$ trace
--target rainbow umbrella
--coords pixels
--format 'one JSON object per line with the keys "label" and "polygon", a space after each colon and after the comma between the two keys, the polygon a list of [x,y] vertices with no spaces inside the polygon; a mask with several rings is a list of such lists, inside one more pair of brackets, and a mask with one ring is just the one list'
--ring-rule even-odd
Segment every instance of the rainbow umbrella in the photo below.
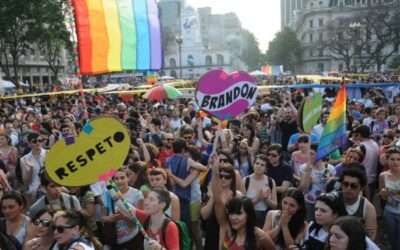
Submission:
{"label": "rainbow umbrella", "polygon": [[182,94],[179,90],[172,86],[168,85],[159,85],[154,87],[149,90],[144,94],[144,98],[146,98],[153,101],[159,101],[167,99],[175,99],[178,97],[182,96]]}

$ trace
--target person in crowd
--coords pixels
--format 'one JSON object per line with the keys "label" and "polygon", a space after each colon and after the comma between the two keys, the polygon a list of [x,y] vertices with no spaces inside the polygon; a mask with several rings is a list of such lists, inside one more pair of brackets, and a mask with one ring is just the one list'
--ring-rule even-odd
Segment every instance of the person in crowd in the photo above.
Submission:
{"label": "person in crowd", "polygon": [[357,146],[347,149],[343,155],[342,160],[340,163],[335,166],[335,176],[339,178],[346,167],[351,165],[352,164],[361,164],[364,158],[364,154],[362,149],[358,146]]}
{"label": "person in crowd", "polygon": [[[202,207],[200,211],[201,218],[202,218],[205,230],[204,231],[204,239],[205,237],[204,249],[216,250],[219,249],[219,227],[215,212],[215,199],[212,190],[208,189],[205,203]],[[223,204],[225,204],[235,197],[240,197],[243,195],[238,189],[236,182],[238,178],[235,178],[236,174],[233,167],[233,160],[226,154],[221,152],[218,154],[220,163],[219,171],[220,179],[219,185],[221,185],[221,193],[219,194],[222,198]]]}
{"label": "person in crowd", "polygon": [[171,200],[169,191],[161,188],[153,188],[145,199],[144,204],[144,211],[135,207],[132,207],[133,210],[132,215],[138,218],[143,227],[146,232],[147,236],[144,243],[145,249],[158,249],[179,250],[180,248],[179,230],[175,222],[166,215],[165,212],[170,205]]}
{"label": "person in crowd", "polygon": [[293,171],[291,167],[283,161],[283,153],[281,145],[277,144],[273,144],[268,147],[266,157],[267,155],[267,175],[273,179],[276,184],[276,188],[278,197],[283,195],[294,182],[293,175]]}
{"label": "person in crowd", "polygon": [[272,210],[268,212],[264,225],[263,230],[268,233],[276,245],[276,249],[289,249],[294,245],[302,245],[307,228],[306,215],[306,211],[303,193],[299,190],[294,188],[290,188],[284,196],[281,203],[281,210]]}
{"label": "person in crowd", "polygon": [[300,168],[301,177],[299,187],[305,194],[305,199],[307,211],[307,218],[310,222],[314,217],[314,207],[317,197],[322,193],[326,191],[326,185],[330,178],[334,177],[334,167],[323,160],[316,161],[317,145],[313,144],[309,149],[309,159],[308,163],[302,165]]}
{"label": "person in crowd", "polygon": [[28,235],[32,238],[26,242],[23,247],[23,250],[29,250],[33,249],[38,250],[49,250],[55,243],[53,231],[53,223],[52,219],[54,214],[46,209],[42,209],[32,218],[31,222],[32,226],[30,231],[28,231]]}
{"label": "person in crowd", "polygon": [[375,113],[375,120],[371,122],[370,126],[372,137],[373,138],[378,142],[380,141],[382,135],[386,129],[389,129],[389,124],[386,118],[387,116],[387,114],[385,108],[381,107],[383,108],[378,108]]}
{"label": "person in crowd", "polygon": [[[150,186],[150,190],[149,191],[155,188],[163,189],[164,190],[168,190],[167,186],[168,184],[168,175],[166,171],[164,169],[160,168],[153,168],[148,171],[148,178]],[[165,211],[165,214],[175,221],[179,220],[180,218],[180,206],[179,199],[173,192],[169,191],[171,201]]]}
{"label": "person in crowd", "polygon": [[18,156],[18,151],[15,147],[11,145],[11,140],[9,136],[4,132],[0,132],[0,160],[2,160],[5,166],[5,171],[7,174],[8,180],[11,185],[13,188],[17,188],[16,169],[17,162]]}
{"label": "person in crowd", "polygon": [[46,150],[42,148],[41,144],[43,141],[41,137],[38,133],[32,133],[27,136],[27,140],[30,148],[31,148],[31,152],[23,156],[20,160],[20,164],[22,175],[22,179],[26,190],[24,193],[28,204],[32,204],[37,197],[38,191],[41,184],[39,174],[44,167],[44,163],[46,158],[47,152]]}
{"label": "person in crowd", "polygon": [[261,228],[263,227],[266,215],[268,210],[272,209],[276,209],[277,205],[277,197],[275,181],[271,178],[266,175],[266,171],[267,159],[264,155],[258,155],[255,157],[254,168],[254,173],[244,178],[243,181],[245,184],[245,189],[246,191],[245,196],[251,199],[252,203],[253,202],[256,213],[256,225]]}
{"label": "person in crowd", "polygon": [[338,199],[337,195],[333,193],[323,193],[316,199],[315,210],[315,220],[310,223],[306,232],[304,240],[305,249],[319,250],[323,250],[325,246],[328,241],[329,235],[329,230],[332,225],[338,217],[339,210],[339,206]]}
{"label": "person in crowd", "polygon": [[293,169],[295,177],[298,181],[300,178],[300,166],[308,162],[308,148],[310,147],[310,143],[309,136],[307,135],[302,135],[298,137],[297,142],[297,150],[292,153],[291,156],[292,169]]}
{"label": "person in crowd", "polygon": [[362,223],[359,218],[351,216],[345,216],[337,219],[331,227],[330,229],[329,244],[326,249],[329,250],[380,250],[380,248],[372,241],[368,238],[365,231]]}
{"label": "person in crowd", "polygon": [[19,192],[13,191],[4,194],[0,201],[0,205],[1,211],[4,216],[5,217],[0,219],[0,232],[1,232],[15,239],[20,247],[25,243],[27,238],[29,223],[30,225],[30,218],[24,214],[24,211],[26,206],[26,202],[23,196]]}
{"label": "person in crowd", "polygon": [[[108,223],[115,223],[116,237],[116,242],[113,242],[112,249],[140,249],[143,244],[143,236],[140,232],[138,227],[132,221],[121,214],[121,212],[116,205],[113,197],[112,197],[108,191],[106,194],[105,201],[107,213],[108,215],[103,216],[102,221]],[[142,192],[128,185],[128,178],[127,174],[123,169],[119,169],[115,175],[114,175],[113,179],[116,184],[122,195],[122,198],[137,208],[142,209],[143,207],[143,202],[144,198]]]}
{"label": "person in crowd", "polygon": [[172,147],[172,143],[173,143],[175,139],[173,134],[171,133],[163,133],[161,136],[162,145],[160,148],[160,152],[158,156],[158,160],[160,161],[162,167],[166,168],[166,160],[171,156],[174,154]]}
{"label": "person in crowd", "polygon": [[377,232],[377,219],[376,210],[374,206],[367,198],[363,197],[363,190],[367,184],[367,180],[365,172],[362,165],[351,165],[353,166],[344,169],[342,173],[340,178],[341,188],[342,191],[338,193],[338,197],[340,206],[339,216],[344,216],[348,215],[353,216],[360,218],[364,222],[364,226],[367,233],[369,237],[373,240],[375,240]]}
{"label": "person in crowd", "polygon": [[234,163],[235,169],[238,170],[242,178],[247,176],[253,173],[254,169],[253,168],[253,163],[251,155],[248,150],[248,147],[247,142],[242,139],[238,145],[237,150],[236,154],[235,152]]}
{"label": "person in crowd", "polygon": [[87,227],[83,215],[76,211],[65,211],[61,210],[56,212],[53,219],[54,238],[56,242],[50,250],[56,250],[60,249],[67,250],[101,250],[101,244],[91,235],[90,231]]}
{"label": "person in crowd", "polygon": [[387,233],[392,250],[396,249],[400,249],[400,150],[397,148],[391,148],[386,152],[388,165],[389,169],[381,173],[379,179],[379,188],[381,197],[385,202],[383,215],[385,224],[385,228],[384,228]]}
{"label": "person in crowd", "polygon": [[362,145],[365,150],[364,157],[362,164],[366,170],[368,181],[368,198],[371,202],[374,196],[376,187],[377,173],[379,158],[379,146],[374,140],[370,138],[371,133],[370,128],[364,125],[360,125],[353,130],[352,137],[353,140],[356,145]]}
{"label": "person in crowd", "polygon": [[247,147],[247,151],[251,157],[251,160],[254,161],[255,156],[257,153],[259,149],[260,143],[260,141],[255,132],[254,125],[256,124],[244,124],[241,130],[242,137],[244,138],[240,144]]}
{"label": "person in crowd", "polygon": [[73,195],[68,194],[62,190],[65,189],[58,184],[52,181],[45,171],[40,174],[40,182],[46,193],[46,194],[39,198],[29,209],[29,217],[35,217],[36,213],[45,208],[46,208],[53,212],[60,210],[74,210],[79,211],[82,209],[79,201],[77,197]]}
{"label": "person in crowd", "polygon": [[207,171],[207,167],[204,166],[200,163],[201,155],[197,147],[193,146],[187,146],[188,160],[188,164],[189,170],[189,174],[184,180],[178,177],[171,173],[169,175],[172,179],[175,186],[179,186],[183,188],[190,186],[191,193],[190,194],[190,218],[191,220],[189,226],[191,230],[193,237],[194,242],[196,246],[196,249],[200,250],[202,249],[201,238],[200,217],[201,197],[201,190],[199,180],[199,173]]}
{"label": "person in crowd", "polygon": [[386,129],[388,130],[385,130],[381,140],[380,146],[379,165],[380,169],[379,167],[380,172],[382,172],[388,170],[388,166],[386,152],[388,150],[394,146],[395,146],[395,139],[396,133],[395,135],[395,130],[391,129]]}
{"label": "person in crowd", "polygon": [[143,192],[148,190],[144,190],[144,186],[146,186],[148,182],[146,174],[147,167],[146,169],[146,163],[141,161],[135,161],[137,162],[130,163],[125,170],[127,174],[128,178],[128,184],[129,186],[142,191]]}
{"label": "person in crowd", "polygon": [[224,204],[223,198],[220,196],[222,190],[220,182],[221,181],[219,172],[220,162],[218,155],[214,154],[211,159],[213,171],[212,181],[211,185],[215,203],[215,210],[217,219],[220,226],[219,235],[219,244],[220,248],[231,250],[236,249],[244,249],[248,250],[253,249],[275,249],[274,244],[268,235],[262,230],[256,226],[256,217],[254,207],[252,201],[245,197],[236,197],[231,199],[228,203]]}
{"label": "person in crowd", "polygon": [[95,235],[100,235],[99,229],[97,225],[97,213],[99,209],[103,208],[102,200],[100,196],[96,196],[94,192],[91,190],[89,185],[85,186],[77,187],[70,188],[70,195],[75,195],[78,199],[80,203],[82,208],[80,211],[84,217],[86,221],[87,226],[90,228],[91,232]]}

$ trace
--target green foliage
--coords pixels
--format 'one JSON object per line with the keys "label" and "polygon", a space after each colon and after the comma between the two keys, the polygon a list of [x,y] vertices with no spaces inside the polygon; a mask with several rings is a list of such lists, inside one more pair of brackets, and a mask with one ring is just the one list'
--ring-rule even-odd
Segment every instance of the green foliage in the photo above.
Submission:
{"label": "green foliage", "polygon": [[389,66],[390,68],[395,69],[399,71],[400,71],[400,56],[397,56],[393,58]]}
{"label": "green foliage", "polygon": [[262,55],[260,50],[258,46],[258,42],[255,37],[254,34],[247,30],[243,30],[242,34],[243,42],[244,47],[243,47],[241,55],[241,59],[245,62],[248,67],[248,71],[252,71],[260,68],[261,64],[261,57]]}
{"label": "green foliage", "polygon": [[288,70],[294,71],[296,64],[300,61],[301,53],[301,45],[299,41],[296,36],[296,33],[289,28],[284,28],[282,31],[278,32],[273,40],[269,44],[269,48],[267,52],[265,57],[266,63],[273,65],[284,65],[284,68]]}
{"label": "green foliage", "polygon": [[[66,0],[0,0],[0,65],[7,78],[11,79],[18,86],[20,60],[22,56],[31,54],[35,49],[39,49],[42,55],[45,50],[45,59],[50,63],[47,59],[50,58],[54,61],[59,61],[59,53],[68,40],[68,33],[65,26],[64,15],[64,10],[66,6]],[[52,56],[47,56],[50,52]]]}

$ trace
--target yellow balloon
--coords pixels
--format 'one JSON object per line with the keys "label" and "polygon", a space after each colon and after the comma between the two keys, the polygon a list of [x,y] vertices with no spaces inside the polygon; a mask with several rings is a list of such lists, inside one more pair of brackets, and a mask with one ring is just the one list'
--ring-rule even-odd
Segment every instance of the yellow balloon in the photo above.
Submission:
{"label": "yellow balloon", "polygon": [[130,145],[130,137],[127,129],[119,120],[109,117],[101,117],[93,120],[84,126],[77,138],[67,138],[61,139],[49,150],[45,163],[46,171],[51,179],[58,184],[65,186],[80,186],[92,184],[111,171],[119,169],[122,165],[129,151]]}

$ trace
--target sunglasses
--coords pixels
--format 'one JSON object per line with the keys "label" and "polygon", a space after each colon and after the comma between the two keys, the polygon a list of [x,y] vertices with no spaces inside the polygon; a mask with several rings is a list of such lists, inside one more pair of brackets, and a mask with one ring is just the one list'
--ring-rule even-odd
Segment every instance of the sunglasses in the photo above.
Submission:
{"label": "sunglasses", "polygon": [[229,180],[232,179],[232,175],[230,174],[224,173],[220,173],[219,175],[220,179],[225,179]]}
{"label": "sunglasses", "polygon": [[350,188],[349,187],[354,190],[358,189],[359,187],[359,185],[355,183],[343,182],[342,183],[342,187],[346,188]]}
{"label": "sunglasses", "polygon": [[45,227],[50,227],[52,225],[52,221],[50,220],[42,220],[38,219],[40,220],[36,220],[32,223],[36,226],[37,226],[41,225]]}
{"label": "sunglasses", "polygon": [[38,141],[40,143],[44,141],[44,139],[35,139],[31,140],[32,145],[33,144],[36,144]]}
{"label": "sunglasses", "polygon": [[276,157],[278,157],[280,155],[269,153],[268,152],[267,156]]}
{"label": "sunglasses", "polygon": [[308,143],[310,141],[306,140],[302,139],[303,140],[298,140],[298,143]]}
{"label": "sunglasses", "polygon": [[62,233],[64,233],[65,229],[70,229],[76,226],[77,225],[56,225],[58,226],[54,226],[54,231],[61,234]]}

